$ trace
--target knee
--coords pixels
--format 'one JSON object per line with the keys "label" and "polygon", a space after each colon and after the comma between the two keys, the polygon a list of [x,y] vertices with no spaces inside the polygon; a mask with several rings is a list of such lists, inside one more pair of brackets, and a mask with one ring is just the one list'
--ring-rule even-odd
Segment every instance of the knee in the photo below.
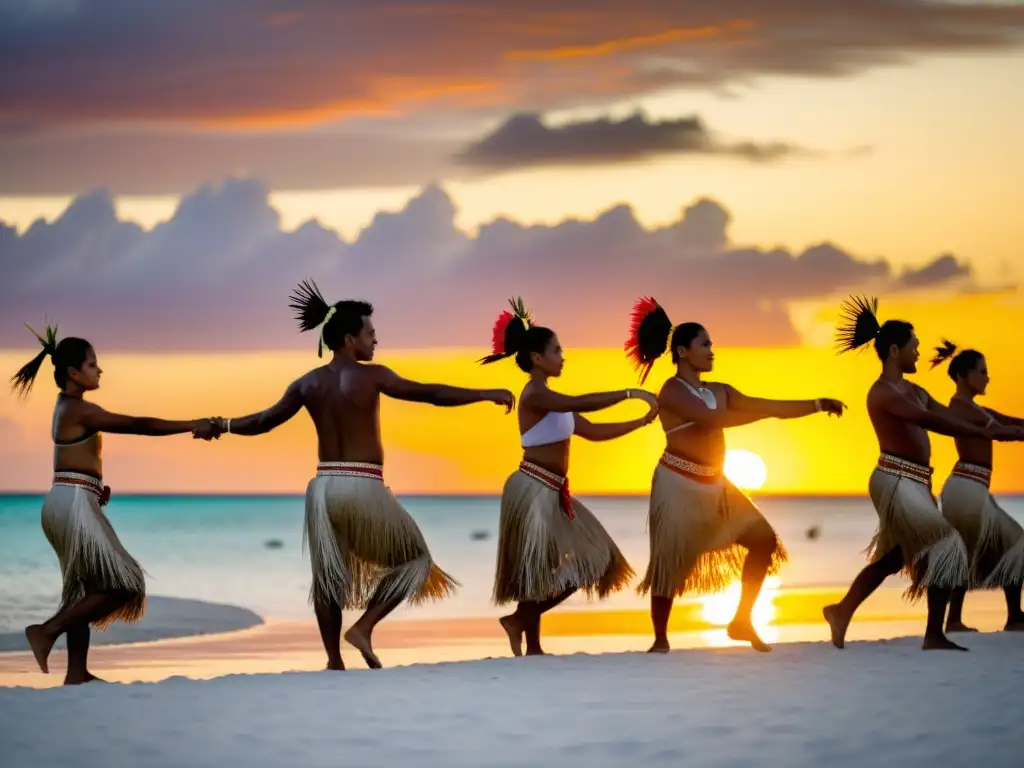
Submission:
{"label": "knee", "polygon": [[778,548],[779,544],[778,538],[775,532],[767,523],[760,524],[748,533],[744,538],[743,544],[747,547],[751,555],[770,558]]}
{"label": "knee", "polygon": [[901,551],[898,547],[885,555],[878,563],[879,568],[887,575],[894,575],[904,568],[904,559]]}

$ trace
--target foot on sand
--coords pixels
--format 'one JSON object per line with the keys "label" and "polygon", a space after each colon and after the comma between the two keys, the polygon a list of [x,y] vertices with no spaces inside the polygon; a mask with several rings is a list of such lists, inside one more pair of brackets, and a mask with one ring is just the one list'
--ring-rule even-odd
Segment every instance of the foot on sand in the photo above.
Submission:
{"label": "foot on sand", "polygon": [[523,642],[524,629],[518,620],[515,614],[510,614],[499,619],[499,623],[507,634],[512,652],[514,656],[519,657],[523,654],[522,648]]}
{"label": "foot on sand", "polygon": [[940,635],[930,637],[926,635],[922,647],[923,650],[945,650],[968,651],[969,649],[961,646],[953,642],[944,636]]}
{"label": "foot on sand", "polygon": [[945,633],[958,632],[967,632],[969,633],[978,632],[977,628],[973,628],[966,625],[961,621],[954,622],[947,622],[945,629]]}
{"label": "foot on sand", "polygon": [[364,635],[361,630],[354,626],[344,634],[344,639],[358,650],[359,650],[369,668],[374,669],[380,669],[383,665],[372,649],[370,638],[368,635]]}
{"label": "foot on sand", "polygon": [[328,671],[346,671],[346,669],[343,660],[339,659],[336,662],[328,661],[325,670]]}
{"label": "foot on sand", "polygon": [[656,653],[665,654],[670,652],[671,648],[667,640],[661,641],[657,639],[648,651],[648,653]]}
{"label": "foot on sand", "polygon": [[835,647],[840,649],[844,648],[845,642],[845,636],[849,623],[850,619],[842,614],[838,604],[826,606],[823,610],[823,615],[826,621],[830,626],[832,643]]}
{"label": "foot on sand", "polygon": [[84,676],[80,677],[76,676],[66,676],[63,685],[79,685],[89,683],[107,683],[107,681],[100,678],[87,671]]}
{"label": "foot on sand", "polygon": [[1014,632],[1024,632],[1024,619],[1008,620],[1003,631]]}
{"label": "foot on sand", "polygon": [[533,649],[527,648],[527,649],[524,655],[529,656],[533,656],[548,655],[540,648]]}
{"label": "foot on sand", "polygon": [[30,646],[38,665],[43,673],[48,673],[48,657],[56,638],[49,637],[41,625],[30,625],[25,630],[26,638]]}
{"label": "foot on sand", "polygon": [[758,635],[751,622],[743,620],[735,620],[728,625],[727,633],[730,638],[736,641],[745,642],[749,642],[752,648],[760,652],[771,652],[771,647],[765,643]]}

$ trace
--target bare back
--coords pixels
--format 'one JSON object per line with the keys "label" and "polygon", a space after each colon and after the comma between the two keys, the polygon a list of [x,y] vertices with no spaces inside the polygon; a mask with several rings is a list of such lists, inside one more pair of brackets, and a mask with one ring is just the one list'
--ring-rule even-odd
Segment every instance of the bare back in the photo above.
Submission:
{"label": "bare back", "polygon": [[[993,440],[981,437],[955,437],[955,443],[960,461],[985,467],[991,469],[993,458]],[[988,412],[971,401],[954,395],[951,399],[948,407],[955,414],[965,420],[970,420],[980,414],[989,416]]]}
{"label": "bare back", "polygon": [[380,392],[376,366],[336,360],[329,364],[311,371],[294,383],[301,396],[303,405],[310,415],[317,431],[319,460],[326,462],[354,462],[383,463],[383,450],[380,431],[379,416]]}
{"label": "bare back", "polygon": [[[660,422],[666,433],[667,448],[670,453],[707,466],[721,466],[724,461],[726,446],[724,430],[720,428],[710,428],[697,423],[691,423],[687,426],[681,426],[689,421],[686,417],[672,410],[670,400],[665,396],[669,388],[681,388],[686,386],[678,379],[674,377],[667,380],[661,389],[658,398]],[[702,383],[703,387],[712,391],[716,401],[716,409],[725,411],[728,407],[728,395],[725,385],[717,383]]]}
{"label": "bare back", "polygon": [[867,398],[868,413],[876,434],[881,452],[888,453],[925,466],[930,464],[930,441],[927,431],[922,427],[911,423],[895,414],[889,404],[893,398],[902,398],[917,402],[921,407],[928,408],[928,395],[922,388],[906,380],[897,383],[879,378],[870,388]]}
{"label": "bare back", "polygon": [[102,436],[99,432],[83,426],[80,420],[82,401],[71,397],[59,397],[54,408],[51,435],[54,445],[54,471],[66,471],[83,473],[102,479]]}

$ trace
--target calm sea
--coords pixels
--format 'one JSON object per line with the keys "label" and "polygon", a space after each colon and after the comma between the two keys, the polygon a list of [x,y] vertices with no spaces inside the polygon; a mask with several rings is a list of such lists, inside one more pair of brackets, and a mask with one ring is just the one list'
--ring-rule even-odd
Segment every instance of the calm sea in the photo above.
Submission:
{"label": "calm sea", "polygon": [[[248,608],[265,617],[279,619],[311,619],[307,598],[310,579],[308,557],[302,547],[303,502],[301,497],[151,496],[116,496],[107,511],[126,548],[146,567],[150,594],[232,604]],[[877,518],[867,498],[775,498],[758,499],[759,505],[785,541],[791,560],[780,575],[782,586],[845,586],[864,564],[863,551],[874,530]],[[399,610],[407,617],[492,616],[498,611],[489,604],[494,564],[498,515],[498,497],[410,497],[401,499],[421,527],[437,562],[464,584],[455,597],[436,604]],[[59,565],[40,528],[41,496],[0,496],[0,634],[20,630],[27,624],[48,617],[57,605],[60,588]],[[611,533],[639,574],[647,565],[646,497],[582,497]],[[609,608],[639,608],[645,604],[630,590],[602,604]],[[1024,497],[1000,498],[1007,511],[1024,523]],[[586,598],[572,598],[565,607],[587,608]],[[817,537],[807,536],[816,527]]]}

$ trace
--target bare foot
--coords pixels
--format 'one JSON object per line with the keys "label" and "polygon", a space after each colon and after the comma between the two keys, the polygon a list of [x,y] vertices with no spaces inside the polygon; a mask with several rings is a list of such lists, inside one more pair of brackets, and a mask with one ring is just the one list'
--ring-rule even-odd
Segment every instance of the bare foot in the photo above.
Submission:
{"label": "bare foot", "polygon": [[508,636],[512,652],[514,656],[518,657],[522,656],[522,648],[524,629],[514,613],[499,619],[500,624]]}
{"label": "bare foot", "polygon": [[823,610],[823,615],[826,621],[830,626],[832,644],[839,649],[843,649],[845,644],[845,634],[849,624],[850,618],[843,615],[838,604],[826,606]]}
{"label": "bare foot", "polygon": [[647,653],[657,653],[664,654],[669,653],[671,649],[667,639],[665,640],[656,640]]}
{"label": "bare foot", "polygon": [[961,621],[947,621],[945,629],[945,633],[958,632],[967,632],[969,633],[978,632],[977,628],[973,628],[966,625]]}
{"label": "bare foot", "polygon": [[30,625],[25,630],[25,634],[38,665],[43,673],[48,673],[48,657],[56,638],[49,636],[41,625]]}
{"label": "bare foot", "polygon": [[1015,620],[1008,620],[1003,631],[1014,632],[1020,632],[1024,631],[1024,619],[1017,619]]}
{"label": "bare foot", "polygon": [[760,652],[771,652],[772,648],[761,640],[753,626],[749,621],[739,620],[735,620],[728,625],[727,633],[730,638],[737,641],[745,642],[749,642],[752,648]]}
{"label": "bare foot", "polygon": [[527,648],[525,655],[528,656],[532,656],[547,655],[541,648],[533,649]]}
{"label": "bare foot", "polygon": [[336,662],[328,661],[325,670],[330,671],[345,671],[346,669],[343,660],[339,658]]}
{"label": "bare foot", "polygon": [[100,683],[105,683],[108,682],[88,672],[87,672],[82,676],[69,674],[66,676],[63,684],[67,686],[70,685],[78,685],[95,682]]}
{"label": "bare foot", "polygon": [[371,641],[369,636],[364,634],[358,625],[354,625],[344,634],[344,639],[358,650],[359,650],[369,668],[374,669],[380,669],[383,665],[372,649]]}
{"label": "bare foot", "polygon": [[947,650],[968,651],[969,649],[958,645],[942,635],[931,637],[926,635],[922,647],[923,650]]}

